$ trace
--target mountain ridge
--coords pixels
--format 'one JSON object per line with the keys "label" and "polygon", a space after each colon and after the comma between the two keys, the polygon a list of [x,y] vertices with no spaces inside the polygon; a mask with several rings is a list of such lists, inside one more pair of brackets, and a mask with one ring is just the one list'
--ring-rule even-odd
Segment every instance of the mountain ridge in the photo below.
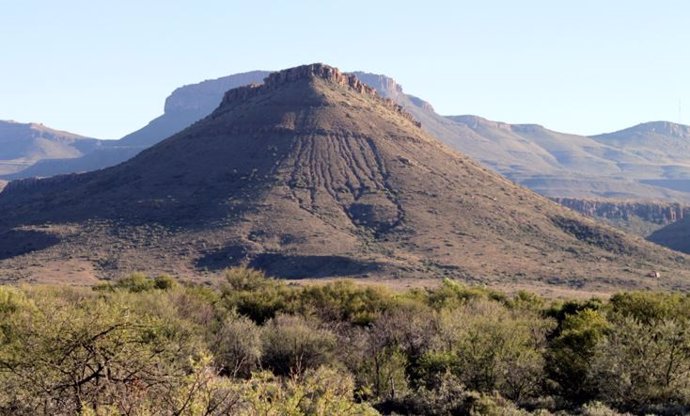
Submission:
{"label": "mountain ridge", "polygon": [[211,115],[117,166],[96,172],[12,183],[0,196],[0,209],[11,214],[0,219],[0,271],[15,279],[31,279],[46,273],[29,265],[54,263],[56,259],[72,258],[71,273],[88,270],[96,277],[113,277],[146,266],[146,271],[199,276],[242,263],[281,277],[454,277],[488,284],[505,281],[582,288],[645,287],[649,270],[671,271],[669,279],[655,283],[673,289],[689,284],[682,268],[686,258],[580,216],[509,181],[460,154],[424,132],[408,114],[334,68],[319,64],[292,68],[275,74],[267,87],[249,87],[231,91]]}
{"label": "mountain ridge", "polygon": [[103,143],[99,140],[64,131],[53,129],[40,123],[22,123],[14,121],[0,121],[0,175],[14,173],[43,160],[63,158],[76,158],[97,148]]}
{"label": "mountain ridge", "polygon": [[[690,147],[684,148],[675,140],[671,140],[669,146],[658,144],[668,140],[655,134],[656,145],[644,138],[639,141],[647,145],[635,144],[628,131],[626,140],[614,140],[611,134],[588,137],[557,132],[536,124],[511,124],[492,121],[476,116],[442,116],[435,113],[432,106],[420,98],[407,94],[394,79],[384,75],[355,71],[354,75],[364,83],[375,89],[382,97],[390,99],[401,106],[422,124],[422,128],[449,145],[516,182],[526,186],[548,197],[618,200],[636,199],[649,201],[662,200],[690,204]],[[53,174],[94,170],[123,162],[149,146],[179,131],[211,113],[221,100],[227,88],[261,82],[271,72],[253,71],[179,87],[166,100],[165,113],[138,131],[78,159],[43,161],[17,174],[0,178],[5,180],[31,176],[49,176]],[[667,122],[642,123],[637,130],[640,137],[654,130],[684,128]]]}

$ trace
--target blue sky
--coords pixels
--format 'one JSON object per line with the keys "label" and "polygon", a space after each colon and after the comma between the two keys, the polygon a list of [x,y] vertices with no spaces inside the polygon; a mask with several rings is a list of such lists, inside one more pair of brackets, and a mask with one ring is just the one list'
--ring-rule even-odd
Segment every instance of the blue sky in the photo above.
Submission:
{"label": "blue sky", "polygon": [[178,86],[254,69],[280,69],[311,62],[324,62],[342,69],[384,73],[396,79],[406,91],[431,102],[440,114],[475,114],[492,119],[516,123],[539,123],[556,130],[584,134],[608,132],[650,120],[667,120],[690,124],[690,2],[681,0],[537,1],[404,1],[229,1],[129,0],[107,1],[0,0],[0,119],[41,122],[49,126],[99,138],[115,139],[139,128],[162,113],[164,98]]}

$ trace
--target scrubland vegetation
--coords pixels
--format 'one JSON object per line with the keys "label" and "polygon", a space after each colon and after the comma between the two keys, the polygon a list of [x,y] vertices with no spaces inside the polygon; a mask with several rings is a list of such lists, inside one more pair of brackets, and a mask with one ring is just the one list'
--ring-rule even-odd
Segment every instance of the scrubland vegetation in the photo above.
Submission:
{"label": "scrubland vegetation", "polygon": [[349,281],[302,287],[267,278],[250,269],[230,269],[219,287],[180,284],[165,276],[154,278],[138,275],[92,288],[32,286],[0,288],[0,413],[16,415],[367,415],[371,414],[430,415],[544,415],[556,414],[611,415],[628,412],[634,414],[683,414],[690,411],[690,296],[666,293],[619,293],[607,300],[551,301],[524,292],[511,296],[446,280],[438,288],[394,293],[382,288],[361,286]]}

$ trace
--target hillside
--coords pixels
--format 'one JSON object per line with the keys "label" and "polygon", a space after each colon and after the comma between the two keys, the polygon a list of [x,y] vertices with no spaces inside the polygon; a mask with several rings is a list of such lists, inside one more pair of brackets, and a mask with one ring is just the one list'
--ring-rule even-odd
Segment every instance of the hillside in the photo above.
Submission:
{"label": "hillside", "polygon": [[127,160],[147,148],[180,131],[211,113],[219,104],[225,92],[230,89],[254,83],[259,83],[270,73],[266,71],[253,71],[220,78],[178,88],[165,100],[164,113],[140,129],[118,140],[106,141],[98,148],[80,157],[74,158],[42,161],[28,168],[7,177],[7,179],[14,179],[34,177],[47,177],[61,174],[90,171],[112,166]]}
{"label": "hillside", "polygon": [[681,252],[690,253],[690,217],[686,217],[681,220],[670,224],[652,233],[648,238],[651,241]]}
{"label": "hillside", "polygon": [[59,159],[70,159],[79,157],[98,148],[102,144],[99,140],[88,138],[71,133],[52,129],[37,123],[20,123],[12,121],[0,121],[0,176],[14,173],[24,169],[42,160]]}
{"label": "hillside", "polygon": [[[50,266],[69,276],[114,276],[143,267],[152,272],[198,275],[243,263],[281,277],[367,276],[412,278],[450,276],[488,283],[553,284],[573,288],[648,287],[687,287],[686,258],[586,219],[489,171],[425,133],[411,115],[353,77],[318,63],[271,74],[262,86],[241,87],[227,92],[220,106],[208,117],[120,165],[98,172],[11,183],[0,196],[0,210],[8,214],[1,218],[0,269],[8,276],[19,279],[37,278]],[[669,278],[652,282],[646,277],[650,270],[663,270]]]}
{"label": "hillside", "polygon": [[642,236],[646,236],[674,222],[681,220],[690,214],[690,206],[675,203],[661,202],[594,200],[567,198],[553,198],[554,201],[580,213],[609,223],[628,232],[634,233]]}
{"label": "hillside", "polygon": [[[454,146],[507,177],[543,195],[554,197],[589,199],[634,200],[679,202],[690,203],[690,194],[659,185],[654,181],[673,176],[672,170],[665,167],[668,159],[659,153],[665,152],[672,153],[674,149],[660,150],[655,153],[636,152],[626,141],[605,141],[600,136],[588,137],[556,132],[535,124],[511,124],[496,122],[473,116],[454,116],[449,118],[471,130],[474,136],[458,135],[460,139]],[[678,155],[690,161],[690,150]],[[619,132],[619,137],[626,137],[630,132]],[[674,174],[681,174],[684,168],[679,167]]]}
{"label": "hillside", "polygon": [[625,149],[628,153],[633,154],[645,161],[645,169],[629,169],[630,174],[640,179],[641,183],[684,193],[690,193],[690,126],[682,125],[664,121],[656,121],[642,124],[616,132],[592,137],[594,140],[607,145]]}

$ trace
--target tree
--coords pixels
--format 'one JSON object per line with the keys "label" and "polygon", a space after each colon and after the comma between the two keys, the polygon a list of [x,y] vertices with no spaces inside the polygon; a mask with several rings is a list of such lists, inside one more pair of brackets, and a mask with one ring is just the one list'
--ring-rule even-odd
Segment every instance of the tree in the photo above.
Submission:
{"label": "tree", "polygon": [[465,306],[442,313],[439,345],[435,351],[445,352],[450,361],[450,369],[469,389],[489,393],[496,391],[509,398],[518,402],[537,393],[543,376],[544,361],[543,356],[546,344],[546,335],[553,326],[553,322],[542,318],[534,312],[519,309],[509,310],[499,302],[479,299],[468,302]]}
{"label": "tree", "polygon": [[153,314],[139,313],[116,299],[74,289],[64,289],[59,297],[50,289],[32,292],[30,304],[16,309],[4,317],[2,342],[0,346],[0,391],[3,391],[0,408],[18,414],[72,414],[105,408],[128,409],[138,400],[153,397],[163,400],[174,395],[190,369],[188,359],[196,350],[195,336],[186,329],[160,319]]}
{"label": "tree", "polygon": [[629,316],[620,316],[615,318],[612,328],[606,338],[597,344],[593,357],[590,377],[595,380],[600,391],[601,400],[616,407],[631,410],[640,410],[650,405],[659,404],[671,405],[673,404],[690,405],[690,333],[687,322],[667,319],[646,323]]}
{"label": "tree", "polygon": [[574,402],[586,402],[596,397],[596,383],[591,378],[591,362],[597,346],[605,337],[610,324],[601,312],[588,308],[565,316],[558,330],[558,334],[551,342],[547,353],[548,373],[549,379],[556,383],[556,391],[565,398]]}

